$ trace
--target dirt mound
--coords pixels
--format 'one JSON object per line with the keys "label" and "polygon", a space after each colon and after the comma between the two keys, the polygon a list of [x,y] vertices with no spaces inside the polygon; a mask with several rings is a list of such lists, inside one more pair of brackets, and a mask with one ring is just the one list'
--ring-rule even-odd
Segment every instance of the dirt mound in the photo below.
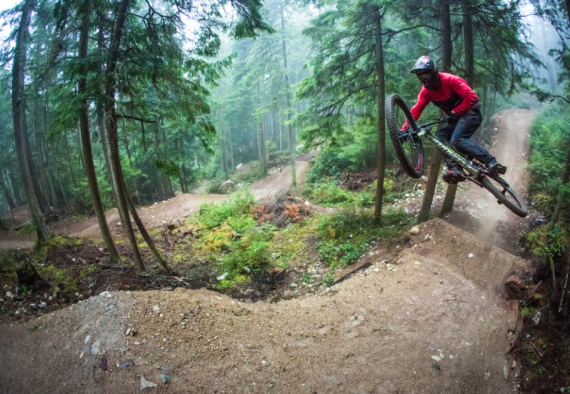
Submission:
{"label": "dirt mound", "polygon": [[[512,360],[506,355],[518,317],[517,307],[503,300],[502,282],[513,272],[528,267],[525,261],[479,241],[469,234],[439,219],[422,226],[419,234],[412,237],[410,246],[391,261],[383,261],[383,256],[373,256],[375,262],[367,269],[315,296],[279,302],[242,303],[206,290],[190,290],[104,293],[78,305],[24,323],[1,327],[0,385],[9,392],[92,393],[134,392],[139,390],[141,377],[160,385],[157,392],[312,393],[412,392],[433,393],[512,392],[516,386],[517,370],[511,370]],[[104,353],[90,354],[91,345],[99,340]],[[116,364],[132,359],[136,366],[120,370]],[[170,374],[173,382],[162,386],[160,373]],[[99,367],[104,356],[109,367],[105,372]],[[135,337],[124,335],[128,327],[137,331]]]}

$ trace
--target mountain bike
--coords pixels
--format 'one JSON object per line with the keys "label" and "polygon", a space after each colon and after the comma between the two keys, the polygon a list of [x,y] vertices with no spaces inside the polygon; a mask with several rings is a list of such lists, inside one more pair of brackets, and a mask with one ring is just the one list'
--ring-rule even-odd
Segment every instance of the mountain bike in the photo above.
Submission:
{"label": "mountain bike", "polygon": [[[463,169],[466,179],[489,191],[497,200],[499,204],[502,204],[519,216],[523,217],[527,215],[527,206],[506,181],[497,175],[492,175],[483,164],[458,152],[444,144],[430,132],[433,125],[447,122],[447,118],[442,118],[432,122],[417,125],[410,111],[400,96],[393,94],[388,97],[385,105],[387,122],[391,139],[395,148],[397,156],[405,172],[412,178],[420,178],[424,173],[424,153],[422,138],[429,140],[445,155],[451,158]],[[408,127],[404,130],[400,130],[407,119]]]}

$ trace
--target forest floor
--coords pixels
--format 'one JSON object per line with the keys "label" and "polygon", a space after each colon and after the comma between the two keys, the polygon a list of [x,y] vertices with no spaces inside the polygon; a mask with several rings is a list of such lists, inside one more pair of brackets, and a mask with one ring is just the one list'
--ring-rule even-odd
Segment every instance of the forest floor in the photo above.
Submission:
{"label": "forest floor", "polygon": [[[148,392],[245,393],[496,393],[517,392],[521,383],[521,365],[508,352],[515,344],[520,326],[518,301],[506,299],[503,284],[512,273],[530,273],[530,262],[508,252],[520,252],[516,244],[519,231],[532,220],[520,219],[495,202],[488,193],[477,194],[476,185],[459,188],[455,211],[443,220],[436,219],[420,226],[419,232],[391,245],[375,244],[334,285],[291,299],[244,302],[213,291],[178,288],[172,291],[127,291],[105,292],[57,312],[1,325],[0,385],[6,393],[26,392],[51,393],[116,393],[140,391],[144,379],[159,385]],[[526,141],[532,115],[530,111],[512,110],[501,113],[496,141],[491,150],[509,169],[507,178],[522,195],[526,184]],[[414,198],[399,203],[410,213],[418,209]],[[129,360],[131,365],[122,369],[118,365]],[[163,385],[161,378],[167,375],[170,382]],[[442,187],[435,201],[442,200]],[[274,188],[268,181],[266,189]]]}

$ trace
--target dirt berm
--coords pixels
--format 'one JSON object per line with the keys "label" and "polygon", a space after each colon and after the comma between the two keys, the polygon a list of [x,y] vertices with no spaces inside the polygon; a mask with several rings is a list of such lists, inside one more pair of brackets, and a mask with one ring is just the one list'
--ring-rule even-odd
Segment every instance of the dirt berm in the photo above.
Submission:
{"label": "dirt berm", "polygon": [[[372,266],[316,296],[273,303],[242,303],[207,290],[189,291],[117,292],[105,293],[74,306],[25,323],[0,327],[0,385],[2,393],[135,393],[141,390],[141,376],[159,386],[143,390],[150,393],[500,393],[515,392],[517,368],[511,369],[513,360],[507,355],[517,319],[517,307],[502,300],[502,284],[511,272],[528,270],[527,262],[477,240],[474,236],[440,220],[435,220],[421,226],[421,233],[411,237],[411,243],[388,266],[372,249],[364,257],[375,261]],[[92,354],[90,350],[94,341],[101,341],[100,354]],[[116,365],[132,359],[136,366],[120,369]],[[160,373],[169,373],[172,382],[163,385]],[[128,328],[136,330],[136,336],[124,335]]]}

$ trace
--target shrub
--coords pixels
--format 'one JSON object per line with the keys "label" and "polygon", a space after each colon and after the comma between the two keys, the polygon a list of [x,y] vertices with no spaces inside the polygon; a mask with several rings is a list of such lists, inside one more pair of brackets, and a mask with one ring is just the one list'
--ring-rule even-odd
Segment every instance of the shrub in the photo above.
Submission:
{"label": "shrub", "polygon": [[252,213],[255,202],[255,199],[251,190],[238,190],[237,192],[231,195],[230,199],[217,204],[211,203],[201,205],[199,210],[198,219],[204,228],[211,228],[219,226],[230,217],[240,217],[243,215],[248,215]]}
{"label": "shrub", "polygon": [[317,233],[319,240],[317,247],[320,258],[328,265],[333,267],[340,264],[344,266],[352,264],[364,253],[366,246],[371,240],[381,238],[391,238],[397,235],[412,219],[402,210],[385,212],[381,227],[376,223],[372,213],[365,210],[346,209],[329,215],[322,216],[317,225]]}

